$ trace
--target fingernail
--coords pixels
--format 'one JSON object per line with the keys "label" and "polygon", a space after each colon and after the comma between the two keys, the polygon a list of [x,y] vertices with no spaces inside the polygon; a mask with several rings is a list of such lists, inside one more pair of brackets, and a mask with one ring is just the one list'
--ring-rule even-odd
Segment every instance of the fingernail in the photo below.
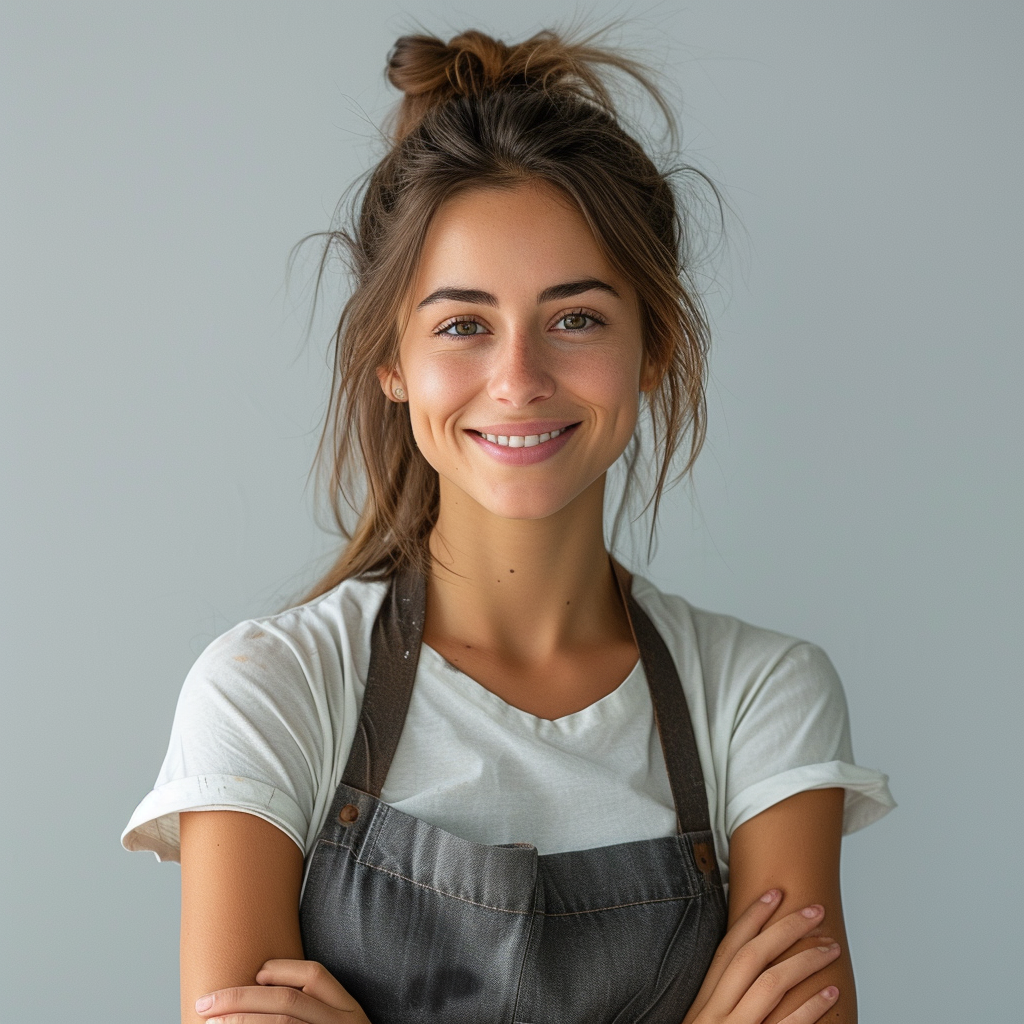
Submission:
{"label": "fingernail", "polygon": [[820,916],[823,912],[823,907],[819,905],[813,905],[806,908],[801,911],[802,915],[807,918],[814,918]]}
{"label": "fingernail", "polygon": [[214,1000],[212,995],[206,995],[196,1000],[195,1007],[197,1013],[200,1013],[208,1009],[212,1006]]}
{"label": "fingernail", "polygon": [[780,895],[780,891],[776,889],[771,889],[761,897],[761,902],[770,903],[778,899]]}
{"label": "fingernail", "polygon": [[821,991],[821,995],[828,1000],[833,1000],[838,996],[839,992],[838,988],[834,986],[830,986]]}
{"label": "fingernail", "polygon": [[834,941],[827,945],[822,945],[817,947],[819,951],[824,952],[831,952],[839,949],[839,944]]}

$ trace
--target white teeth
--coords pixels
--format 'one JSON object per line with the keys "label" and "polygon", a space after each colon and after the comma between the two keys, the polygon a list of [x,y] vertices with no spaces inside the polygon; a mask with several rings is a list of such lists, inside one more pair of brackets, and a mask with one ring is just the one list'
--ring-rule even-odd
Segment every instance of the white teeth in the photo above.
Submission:
{"label": "white teeth", "polygon": [[513,448],[532,447],[558,437],[566,428],[534,435],[504,435],[482,434],[486,439],[492,443]]}

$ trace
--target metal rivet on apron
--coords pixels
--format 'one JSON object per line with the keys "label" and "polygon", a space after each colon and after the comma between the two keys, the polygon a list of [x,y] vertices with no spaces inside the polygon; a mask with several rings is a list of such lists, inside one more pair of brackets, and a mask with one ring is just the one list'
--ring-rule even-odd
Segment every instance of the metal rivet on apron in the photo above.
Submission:
{"label": "metal rivet on apron", "polygon": [[350,804],[345,804],[339,812],[338,817],[341,824],[346,826],[356,821],[359,815],[359,809],[356,805]]}
{"label": "metal rivet on apron", "polygon": [[693,849],[697,865],[702,872],[706,875],[712,871],[715,865],[715,859],[709,843],[705,842],[698,842],[693,844]]}

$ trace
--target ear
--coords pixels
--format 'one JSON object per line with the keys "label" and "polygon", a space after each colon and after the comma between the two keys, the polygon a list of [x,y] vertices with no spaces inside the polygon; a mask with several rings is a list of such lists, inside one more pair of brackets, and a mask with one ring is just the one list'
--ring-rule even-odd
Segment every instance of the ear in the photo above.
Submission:
{"label": "ear", "polygon": [[397,367],[391,368],[381,366],[375,369],[383,391],[388,399],[395,402],[402,402],[406,400],[407,394],[401,374]]}
{"label": "ear", "polygon": [[664,370],[660,367],[652,363],[646,351],[643,356],[640,378],[640,392],[645,393],[655,390],[660,384],[664,376]]}

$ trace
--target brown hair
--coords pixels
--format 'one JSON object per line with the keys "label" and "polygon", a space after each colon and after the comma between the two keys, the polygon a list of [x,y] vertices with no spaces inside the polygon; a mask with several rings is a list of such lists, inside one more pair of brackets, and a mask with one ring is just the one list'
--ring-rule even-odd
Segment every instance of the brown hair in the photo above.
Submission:
{"label": "brown hair", "polygon": [[[426,35],[400,37],[388,59],[387,77],[404,95],[390,123],[392,148],[367,177],[355,200],[351,227],[329,231],[317,278],[318,288],[329,256],[339,248],[346,254],[354,285],[332,338],[334,378],[315,465],[318,487],[326,487],[335,523],[347,542],[333,566],[301,600],[311,600],[353,575],[387,578],[408,564],[430,569],[428,538],[437,516],[439,495],[437,474],[415,447],[407,407],[387,400],[380,387],[376,368],[396,365],[401,329],[401,298],[407,294],[430,220],[441,204],[464,190],[481,187],[511,187],[530,180],[547,182],[565,194],[581,212],[610,262],[635,288],[639,299],[645,356],[660,372],[660,384],[645,396],[653,433],[654,484],[651,540],[660,499],[678,450],[689,433],[688,456],[676,480],[690,470],[706,434],[705,380],[709,325],[691,279],[689,212],[678,205],[670,173],[660,172],[638,142],[622,128],[610,93],[598,69],[613,69],[632,77],[654,98],[674,133],[671,111],[643,67],[613,51],[592,45],[593,38],[573,43],[547,30],[511,47],[474,30],[445,41]],[[627,495],[641,450],[636,433],[625,455]],[[709,186],[717,202],[718,192],[701,173],[682,166]],[[348,529],[346,511],[359,513],[354,529]]]}

